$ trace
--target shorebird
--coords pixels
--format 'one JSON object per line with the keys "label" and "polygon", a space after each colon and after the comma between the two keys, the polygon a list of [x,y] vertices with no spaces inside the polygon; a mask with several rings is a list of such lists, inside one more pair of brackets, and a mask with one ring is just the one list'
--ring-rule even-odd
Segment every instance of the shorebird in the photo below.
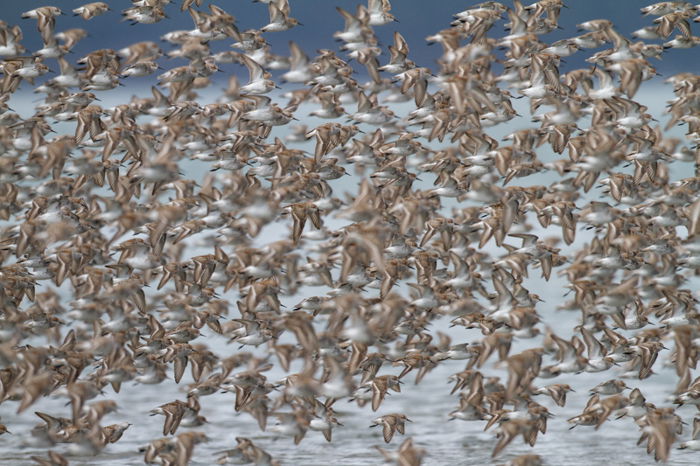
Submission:
{"label": "shorebird", "polygon": [[261,31],[266,32],[272,32],[285,31],[295,26],[300,24],[297,19],[289,17],[290,11],[289,0],[275,0],[268,3],[270,22],[261,28]]}
{"label": "shorebird", "polygon": [[313,75],[309,67],[310,60],[301,48],[294,42],[291,41],[289,43],[290,54],[289,65],[289,71],[282,74],[281,79],[288,82],[297,83],[305,83],[312,79]]}
{"label": "shorebird", "polygon": [[239,88],[242,93],[256,94],[265,94],[275,88],[275,83],[269,79],[272,76],[267,72],[253,59],[245,55],[241,55],[240,58],[241,62],[245,65],[249,73],[249,82]]}
{"label": "shorebird", "polygon": [[[682,438],[682,424],[692,422],[682,405],[700,405],[700,382],[692,376],[698,360],[698,300],[692,288],[700,266],[700,217],[698,77],[686,71],[665,79],[672,96],[665,115],[654,115],[637,97],[664,66],[658,59],[698,45],[692,30],[699,7],[687,2],[661,2],[643,8],[631,40],[611,19],[577,18],[581,32],[564,29],[554,43],[547,37],[569,12],[561,0],[505,4],[488,0],[446,17],[444,27],[426,38],[439,44],[428,63],[417,63],[410,32],[397,23],[388,0],[372,0],[350,11],[337,7],[344,27],[311,53],[298,40],[288,0],[264,0],[270,19],[240,31],[236,17],[219,6],[186,0],[173,9],[167,0],[134,0],[121,16],[145,37],[118,45],[97,43],[99,25],[119,16],[103,1],[73,8],[85,28],[64,29],[61,9],[46,5],[21,15],[37,21],[40,42],[24,41],[22,28],[1,20],[0,175],[0,403],[17,403],[16,413],[1,420],[0,433],[17,433],[13,426],[44,396],[64,398],[65,407],[37,414],[43,422],[32,429],[26,445],[46,451],[32,459],[41,464],[66,464],[62,453],[96,456],[131,432],[123,417],[125,381],[146,393],[168,384],[185,385],[187,400],[163,401],[148,414],[165,416],[162,433],[142,431],[146,463],[179,464],[201,460],[195,446],[220,433],[204,417],[215,396],[228,399],[231,413],[246,412],[260,429],[304,441],[309,430],[321,432],[328,442],[337,441],[336,429],[352,429],[338,406],[344,400],[357,402],[359,416],[368,416],[406,393],[405,379],[413,370],[417,387],[460,360],[465,366],[449,370],[450,394],[458,401],[444,416],[494,427],[493,456],[501,455],[516,438],[533,447],[553,413],[533,399],[574,407],[570,428],[599,428],[611,417],[640,431],[639,443],[658,460],[667,460],[678,448],[696,450],[699,421],[693,417],[692,439]],[[277,464],[262,440],[239,437],[235,448],[218,453],[218,463]],[[391,463],[417,465],[430,456],[419,439],[406,439],[396,451],[378,450]],[[657,407],[645,399],[649,380],[668,381],[674,407]],[[395,413],[375,418],[386,442],[405,430],[406,415]],[[247,83],[231,75],[219,91],[219,82],[233,62],[248,68]],[[167,31],[166,13],[192,20],[192,27]],[[276,32],[290,30],[289,56],[277,54]],[[376,28],[396,21],[391,45],[384,43]],[[534,453],[513,458],[510,464],[541,464]],[[113,102],[105,91],[123,87],[130,97]],[[40,100],[16,109],[31,89]],[[568,393],[591,393],[585,406]],[[603,382],[594,386],[586,372],[600,372]],[[507,380],[495,376],[494,369],[507,370]]]}
{"label": "shorebird", "polygon": [[21,16],[23,18],[37,19],[37,27],[44,42],[52,41],[55,27],[55,17],[63,14],[60,8],[52,6],[46,6],[24,12]]}
{"label": "shorebird", "polygon": [[417,466],[421,464],[423,458],[427,452],[424,448],[418,448],[413,445],[413,439],[409,437],[400,445],[398,451],[388,451],[376,446],[375,447],[380,453],[386,461],[408,466]]}
{"label": "shorebird", "polygon": [[109,5],[104,2],[93,2],[81,6],[72,10],[73,13],[82,17],[82,19],[89,20],[95,17],[105,13],[109,10]]}
{"label": "shorebird", "polygon": [[163,7],[159,5],[151,6],[146,5],[141,6],[136,5],[123,11],[124,20],[132,21],[132,24],[142,23],[143,24],[154,24],[162,20],[166,17]]}
{"label": "shorebird", "polygon": [[386,443],[389,443],[397,431],[401,434],[405,434],[405,422],[413,422],[402,414],[388,414],[375,419],[370,427],[382,426],[383,438]]}

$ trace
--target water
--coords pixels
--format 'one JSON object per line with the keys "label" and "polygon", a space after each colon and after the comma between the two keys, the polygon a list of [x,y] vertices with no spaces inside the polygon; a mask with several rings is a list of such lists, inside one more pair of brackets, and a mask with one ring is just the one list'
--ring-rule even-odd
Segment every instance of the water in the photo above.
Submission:
{"label": "water", "polygon": [[[260,431],[254,419],[248,414],[234,412],[234,393],[218,393],[201,399],[202,413],[209,422],[196,430],[205,432],[212,440],[195,448],[192,465],[212,465],[216,458],[214,452],[234,447],[236,436],[247,436],[283,463],[289,465],[322,465],[332,461],[345,465],[382,465],[382,458],[373,446],[396,449],[405,438],[398,433],[388,446],[384,444],[380,428],[368,428],[375,417],[394,412],[405,413],[413,422],[406,425],[406,436],[412,436],[416,445],[427,449],[426,465],[462,465],[499,464],[518,454],[537,453],[550,465],[585,465],[592,464],[637,465],[654,463],[642,447],[634,446],[641,432],[631,419],[609,420],[596,432],[593,427],[581,426],[571,430],[565,420],[580,413],[587,400],[587,389],[611,377],[611,373],[569,375],[535,383],[539,386],[550,383],[568,383],[577,391],[568,394],[566,407],[558,407],[548,398],[539,395],[536,399],[556,416],[549,421],[546,435],[540,435],[534,449],[526,445],[517,437],[495,461],[489,457],[496,441],[493,429],[483,433],[484,421],[448,421],[448,413],[457,407],[458,395],[449,395],[452,385],[447,383],[447,376],[463,369],[463,362],[448,360],[427,375],[419,385],[413,385],[414,374],[407,375],[401,393],[390,393],[375,414],[368,405],[361,409],[343,399],[333,405],[343,426],[333,430],[333,443],[327,443],[320,432],[310,431],[299,445],[295,446],[291,438]],[[160,404],[177,399],[185,400],[184,384],[190,382],[188,374],[178,387],[170,380],[153,387],[126,383],[117,397],[120,409],[106,418],[103,423],[128,421],[133,424],[118,443],[109,446],[97,457],[71,457],[71,464],[135,465],[143,463],[143,456],[138,450],[150,440],[161,437],[164,416],[149,416],[148,412]],[[69,415],[64,398],[44,398],[20,416],[14,414],[16,403],[6,402],[1,405],[3,422],[11,426],[14,435],[5,435],[0,453],[0,464],[32,465],[30,455],[45,456],[45,450],[22,446],[23,439],[39,420],[31,412],[41,411],[53,414]],[[629,387],[639,386],[648,400],[660,406],[669,406],[667,398],[676,381],[671,369],[664,369],[645,381],[627,380]],[[694,465],[698,463],[698,452],[679,450],[673,451],[669,465]],[[222,338],[205,332],[206,340],[219,355],[231,354],[235,347],[225,345]],[[683,407],[677,411],[689,423],[696,410],[692,407]],[[485,374],[496,375],[504,372],[491,369],[489,362],[483,370]],[[398,374],[400,368],[380,372]],[[273,372],[267,374],[270,380],[276,380]],[[111,389],[107,387],[107,399],[112,397]],[[687,428],[682,439],[690,438]],[[190,430],[180,427],[178,433]]]}
{"label": "water", "polygon": [[[247,436],[283,463],[289,465],[322,465],[331,461],[345,465],[376,465],[384,462],[374,446],[396,450],[406,436],[396,434],[390,445],[384,445],[380,428],[368,428],[375,417],[394,412],[405,413],[413,422],[406,425],[406,435],[413,438],[415,445],[427,449],[424,465],[501,464],[520,454],[537,453],[550,465],[584,465],[595,464],[630,465],[653,464],[653,458],[645,453],[644,446],[634,446],[641,432],[632,419],[609,420],[598,430],[582,425],[570,431],[567,419],[580,413],[587,402],[589,388],[616,375],[615,370],[594,374],[565,375],[546,380],[535,379],[537,387],[553,383],[569,383],[576,391],[568,394],[566,407],[558,407],[548,398],[540,396],[535,400],[550,409],[554,416],[549,422],[547,433],[539,436],[534,448],[527,446],[517,437],[495,461],[490,454],[496,442],[494,430],[483,432],[484,422],[448,421],[448,413],[458,406],[458,394],[450,395],[449,375],[464,369],[464,362],[447,360],[426,376],[420,385],[413,385],[414,374],[407,375],[401,393],[390,393],[375,414],[367,404],[363,409],[342,399],[333,406],[342,425],[333,431],[333,443],[327,443],[320,432],[309,431],[300,445],[295,446],[292,439],[261,431],[252,416],[234,411],[234,393],[218,393],[201,399],[202,413],[209,422],[196,430],[206,433],[211,442],[195,447],[192,465],[212,465],[216,458],[215,452],[233,447],[237,436]],[[155,386],[126,383],[116,397],[109,386],[101,399],[116,399],[120,409],[103,419],[103,425],[126,421],[133,424],[118,443],[109,446],[96,457],[70,457],[72,464],[143,465],[143,454],[138,451],[152,440],[162,436],[163,416],[148,416],[150,410],[163,403],[186,397],[186,385],[191,382],[189,371],[178,386],[173,383],[171,373],[167,381]],[[13,433],[2,437],[0,445],[0,464],[17,465],[33,464],[30,455],[46,456],[46,449],[26,445],[29,430],[40,421],[32,412],[41,411],[58,416],[69,416],[65,397],[41,398],[22,415],[15,415],[17,403],[8,401],[0,404],[0,415]],[[566,298],[566,282],[554,274],[549,284],[537,278],[539,271],[533,270],[526,286],[545,300],[537,309],[544,322],[565,338],[571,335],[572,329],[578,322],[579,314],[555,310]],[[647,400],[659,406],[671,406],[669,399],[677,378],[671,368],[665,366],[671,351],[664,350],[654,368],[657,374],[643,381],[627,380],[629,387],[640,387]],[[438,330],[448,333],[456,343],[481,339],[478,331],[449,327],[449,316],[432,323],[432,333]],[[237,352],[237,345],[227,345],[225,339],[204,328],[202,336],[192,343],[205,342],[218,356],[225,357]],[[669,465],[697,465],[700,458],[699,452],[673,450]],[[649,106],[651,113],[658,115],[669,95],[647,91],[639,100]],[[356,191],[358,177],[347,177],[333,184],[335,195]],[[278,239],[279,225],[271,225],[255,241],[261,245]],[[520,184],[550,184],[552,173],[514,181]],[[482,370],[485,376],[499,375],[505,382],[505,371],[494,366],[492,358]],[[517,341],[510,354],[540,345],[538,339]],[[689,425],[696,412],[694,407],[682,407],[677,411]],[[520,126],[517,121],[504,128],[493,129],[492,136],[499,138]],[[201,178],[206,172],[205,166],[193,163],[186,165],[189,177],[193,172]],[[206,252],[196,246],[198,239],[195,235],[189,241],[190,246],[186,255],[194,256]],[[591,235],[581,230],[569,251],[582,246]],[[265,374],[269,381],[277,381],[286,375],[276,367]],[[677,179],[684,176],[681,163],[672,166],[672,175]],[[402,368],[385,365],[380,374],[398,374]],[[285,304],[292,305],[304,297],[300,295],[285,299]],[[686,428],[679,441],[689,439],[690,429]],[[337,227],[343,221],[334,219],[328,226]],[[66,445],[56,445],[55,450],[64,453]],[[308,124],[312,126],[321,122],[310,118]],[[322,291],[315,289],[303,291],[309,294]],[[443,209],[449,211],[451,204],[445,202]],[[424,188],[433,180],[423,180]],[[548,234],[559,234],[557,227]],[[487,246],[487,251],[496,252],[495,248]],[[178,433],[190,430],[181,426]],[[290,372],[300,370],[297,365]]]}

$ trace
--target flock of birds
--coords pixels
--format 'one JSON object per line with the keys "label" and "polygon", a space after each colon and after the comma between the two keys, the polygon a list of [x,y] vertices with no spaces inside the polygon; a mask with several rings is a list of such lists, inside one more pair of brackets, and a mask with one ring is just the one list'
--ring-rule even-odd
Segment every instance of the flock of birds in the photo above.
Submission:
{"label": "flock of birds", "polygon": [[[639,443],[658,461],[667,461],[674,447],[700,450],[700,416],[684,420],[677,405],[700,405],[700,378],[694,377],[700,343],[698,300],[689,282],[700,273],[700,150],[700,76],[685,72],[666,78],[675,91],[665,129],[634,98],[642,82],[658,75],[653,64],[668,49],[700,45],[690,28],[700,8],[684,1],[665,1],[641,9],[650,24],[626,39],[606,18],[583,22],[577,36],[547,44],[541,37],[557,29],[563,1],[544,0],[528,5],[487,1],[455,14],[451,24],[426,39],[443,47],[435,70],[412,62],[406,39],[397,31],[386,54],[373,29],[395,21],[388,0],[372,0],[352,12],[337,8],[346,27],[334,34],[341,52],[321,48],[313,59],[292,42],[289,57],[272,54],[266,36],[298,26],[288,0],[265,0],[271,22],[257,29],[239,30],[234,16],[222,7],[185,0],[180,8],[191,15],[195,28],[165,34],[170,51],[153,41],[138,42],[119,50],[103,48],[71,61],[70,50],[88,35],[84,29],[60,30],[62,10],[51,5],[25,12],[23,27],[0,22],[1,87],[0,112],[0,402],[24,413],[43,396],[66,397],[66,412],[35,412],[39,422],[29,436],[48,453],[31,458],[41,465],[65,466],[72,455],[96,455],[120,439],[131,424],[104,422],[118,407],[121,384],[178,384],[189,369],[193,381],[182,398],[153,407],[150,415],[164,415],[163,436],[143,444],[147,464],[185,465],[206,437],[201,407],[213,393],[230,392],[233,411],[252,415],[261,429],[291,437],[297,445],[309,431],[320,431],[330,443],[333,431],[344,427],[338,401],[354,402],[374,417],[388,394],[399,392],[411,372],[417,385],[437,366],[458,359],[464,367],[450,377],[459,406],[444,418],[480,423],[495,435],[494,458],[517,438],[533,446],[553,413],[542,403],[545,395],[562,407],[572,387],[555,381],[558,375],[608,371],[611,379],[590,389],[590,400],[569,424],[596,430],[609,419],[624,417],[639,431]],[[580,323],[564,338],[538,312],[540,297],[524,286],[530,274],[565,276],[571,293],[561,309],[580,313]],[[388,444],[397,435],[398,450],[378,448],[377,458],[405,466],[420,464],[431,452],[412,440],[410,419],[400,412],[374,418]],[[138,97],[109,109],[100,104],[99,94],[143,76],[158,76],[151,97]],[[219,464],[280,464],[260,445],[240,436],[235,447],[217,455]],[[663,363],[673,366],[678,379],[666,407],[645,400],[644,383]],[[214,103],[202,104],[200,96],[224,63],[239,63],[250,71],[247,84],[234,78]],[[167,0],[134,0],[122,17],[133,24],[165,21]],[[518,116],[512,101],[528,101],[533,123],[498,141],[486,133]],[[11,95],[28,87],[43,97],[31,117],[23,118],[10,107]],[[30,22],[36,23],[44,48],[28,52],[21,43]],[[351,174],[358,179],[357,192],[340,196],[330,188],[334,181]],[[84,20],[112,12],[104,1],[73,8]],[[585,68],[559,72],[565,57],[591,51]],[[429,326],[445,318],[465,336],[457,341]],[[671,163],[696,167],[694,176],[671,182]],[[229,342],[227,354],[215,354],[206,343],[218,335]],[[201,180],[188,177],[190,159],[211,169]],[[535,466],[543,460],[536,454],[513,457],[510,465]],[[532,185],[519,179],[544,172],[551,185]],[[302,104],[327,123],[308,128]],[[187,60],[187,64],[162,71],[163,56]],[[688,128],[684,140],[666,135],[677,124]],[[288,373],[281,381],[265,376],[274,365]],[[391,109],[405,102],[412,109],[402,118]],[[263,230],[274,231],[275,242],[256,241]],[[491,367],[507,369],[507,379],[488,375]],[[214,41],[230,44],[231,50],[212,53]],[[285,136],[275,137],[275,126],[291,125]],[[528,350],[510,351],[515,341],[528,343]],[[191,257],[193,243],[209,253]],[[292,147],[311,142],[314,153]],[[553,152],[553,161],[540,161],[546,151]]]}

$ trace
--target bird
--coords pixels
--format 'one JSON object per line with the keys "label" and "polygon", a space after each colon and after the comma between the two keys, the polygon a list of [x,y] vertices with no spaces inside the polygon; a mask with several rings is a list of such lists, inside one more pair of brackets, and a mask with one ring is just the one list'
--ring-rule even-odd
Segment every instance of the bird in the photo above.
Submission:
{"label": "bird", "polygon": [[89,20],[95,17],[106,13],[109,9],[109,5],[104,2],[92,2],[73,9],[72,11],[75,15],[80,17],[85,20]]}
{"label": "bird", "polygon": [[[81,27],[72,27],[59,6],[43,6],[19,14],[34,29],[8,16],[0,22],[0,276],[0,402],[7,404],[0,431],[30,448],[37,464],[66,465],[72,454],[109,462],[112,449],[138,433],[145,463],[280,464],[267,450],[276,436],[291,438],[285,461],[303,463],[303,442],[343,443],[366,418],[388,444],[411,422],[418,424],[394,451],[371,445],[358,461],[384,460],[403,465],[451,461],[453,453],[427,444],[423,433],[439,420],[471,422],[493,437],[473,461],[502,457],[512,465],[542,465],[536,442],[554,416],[564,412],[573,438],[611,422],[639,433],[638,443],[659,462],[697,448],[700,422],[684,405],[700,406],[696,283],[700,262],[699,104],[700,80],[690,68],[700,7],[689,2],[660,2],[642,7],[632,29],[610,17],[580,17],[561,0],[483,2],[446,15],[431,27],[425,50],[388,0],[371,0],[323,19],[337,32],[305,41],[301,29],[316,29],[319,19],[289,0],[264,0],[232,10],[197,0],[134,0],[121,12],[108,0],[70,7]],[[227,450],[211,452],[199,445],[211,440],[223,444],[220,416],[241,414],[241,426],[250,431]],[[645,101],[661,73],[670,97],[664,114]],[[384,411],[423,397],[431,410]],[[519,441],[535,449],[531,454],[512,456]],[[661,386],[670,397],[657,405],[649,402]],[[675,69],[661,58],[689,57]],[[23,428],[35,415],[41,420],[26,433]],[[603,437],[596,448],[619,447]],[[316,456],[334,460],[330,448]],[[101,32],[109,25],[120,40]],[[443,1],[425,8],[451,8]],[[178,388],[187,399],[168,395]],[[267,16],[246,15],[246,7]]]}
{"label": "bird", "polygon": [[395,433],[405,434],[405,422],[412,422],[405,414],[393,413],[376,418],[373,422],[375,422],[369,427],[382,426],[382,432],[383,438],[386,443],[390,443]]}
{"label": "bird", "polygon": [[285,31],[300,24],[297,19],[289,17],[290,11],[289,0],[276,0],[268,3],[268,7],[270,22],[261,28],[262,32],[273,32]]}

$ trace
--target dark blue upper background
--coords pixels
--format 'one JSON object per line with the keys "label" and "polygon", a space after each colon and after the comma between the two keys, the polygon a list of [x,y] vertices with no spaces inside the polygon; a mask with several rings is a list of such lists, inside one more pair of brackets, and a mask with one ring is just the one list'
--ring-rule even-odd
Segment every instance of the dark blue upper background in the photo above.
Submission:
{"label": "dark blue upper background", "polygon": [[[0,18],[11,25],[20,24],[24,32],[23,44],[31,51],[42,47],[35,20],[19,18],[23,11],[49,4],[60,7],[67,14],[58,18],[56,30],[80,27],[89,30],[90,36],[75,47],[72,62],[93,49],[106,48],[117,49],[142,40],[158,41],[160,36],[168,31],[194,28],[188,12],[180,12],[181,0],[175,0],[165,8],[169,18],[152,25],[138,24],[134,26],[121,21],[121,11],[131,6],[128,0],[113,0],[108,2],[114,10],[88,21],[72,16],[71,9],[88,2],[63,0],[47,1],[27,1],[1,0],[0,5]],[[442,51],[440,45],[428,46],[425,37],[449,26],[453,14],[479,2],[459,0],[392,0],[392,12],[400,22],[374,28],[385,52],[380,62],[388,60],[387,46],[392,43],[393,32],[398,29],[409,43],[411,50],[410,57],[420,65],[434,68],[436,59]],[[336,5],[354,13],[358,0],[291,0],[292,16],[304,24],[289,31],[264,34],[276,54],[288,54],[288,40],[294,40],[312,57],[319,48],[338,49],[340,44],[333,41],[332,34],[343,28],[343,20],[335,9]],[[642,15],[638,9],[653,2],[646,0],[567,0],[568,8],[562,9],[560,24],[562,28],[541,38],[548,42],[577,35],[576,24],[592,19],[605,18],[612,20],[622,34],[629,37],[632,31],[652,24],[654,17]],[[205,0],[202,6],[204,10],[210,2],[220,6],[236,17],[239,29],[260,28],[268,22],[267,6],[250,0]],[[665,76],[682,71],[698,72],[700,68],[700,48],[688,50],[669,50],[661,63],[654,59],[653,64]],[[585,66],[584,59],[593,52],[584,51],[567,58],[563,69]],[[230,50],[228,40],[211,43],[213,51]],[[490,34],[495,37],[503,33],[502,26],[507,19],[494,27]],[[164,63],[164,68],[184,64],[174,59],[171,65]],[[694,22],[691,27],[700,32],[700,24]],[[170,50],[173,46],[163,43],[164,50]]]}

